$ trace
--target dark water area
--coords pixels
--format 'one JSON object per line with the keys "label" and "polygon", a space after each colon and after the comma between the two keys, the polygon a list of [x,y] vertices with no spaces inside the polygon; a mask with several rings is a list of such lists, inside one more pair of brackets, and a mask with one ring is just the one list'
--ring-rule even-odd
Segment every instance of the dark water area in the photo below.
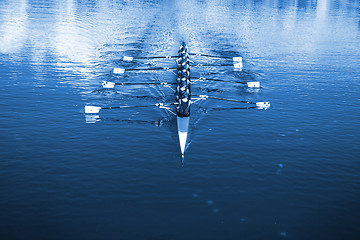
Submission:
{"label": "dark water area", "polygon": [[[194,0],[172,1],[76,1],[0,0],[0,135],[0,239],[146,239],[150,240],[185,239],[360,239],[360,110],[360,3],[356,0],[330,0],[198,1]],[[160,108],[146,108],[102,110],[99,115],[84,115],[84,105],[109,106],[150,104],[175,101],[171,89],[160,86],[118,86],[112,90],[100,89],[101,81],[148,82],[158,79],[169,82],[176,80],[174,74],[166,71],[130,72],[120,77],[110,73],[114,67],[175,66],[172,60],[142,60],[129,63],[121,61],[123,56],[144,57],[176,54],[181,41],[186,41],[191,52],[218,55],[226,57],[243,56],[244,64],[243,71],[233,71],[232,67],[201,67],[192,69],[193,76],[210,76],[222,80],[261,81],[261,90],[252,90],[238,84],[223,82],[197,82],[192,84],[192,93],[250,101],[271,101],[269,110],[251,109],[233,109],[238,104],[210,99],[192,105],[189,142],[182,167],[175,117]],[[225,60],[201,58],[193,60],[199,63],[230,63]]]}

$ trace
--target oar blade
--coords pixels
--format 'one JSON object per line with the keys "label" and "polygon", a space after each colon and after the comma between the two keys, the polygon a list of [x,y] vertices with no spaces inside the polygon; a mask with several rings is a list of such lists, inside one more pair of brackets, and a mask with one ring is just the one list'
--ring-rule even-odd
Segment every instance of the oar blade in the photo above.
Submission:
{"label": "oar blade", "polygon": [[270,106],[270,102],[256,102],[256,107],[259,109],[261,109],[265,110],[269,108]]}
{"label": "oar blade", "polygon": [[134,60],[134,58],[133,57],[125,56],[123,57],[123,61],[129,61],[130,62]]}
{"label": "oar blade", "polygon": [[92,106],[85,106],[85,113],[88,114],[95,114],[100,112],[101,108],[102,107]]}
{"label": "oar blade", "polygon": [[253,81],[251,82],[247,82],[247,87],[252,88],[260,88],[260,82],[258,81]]}
{"label": "oar blade", "polygon": [[108,89],[113,89],[115,86],[115,82],[113,82],[103,81],[101,84],[103,88]]}
{"label": "oar blade", "polygon": [[238,70],[242,70],[243,66],[243,64],[242,57],[233,57],[233,59],[234,69],[240,71]]}
{"label": "oar blade", "polygon": [[125,73],[125,69],[121,68],[114,68],[113,71],[114,74],[121,74]]}
{"label": "oar blade", "polygon": [[244,68],[243,67],[243,63],[241,62],[237,62],[239,63],[234,63],[234,69],[237,70]]}
{"label": "oar blade", "polygon": [[95,114],[86,114],[85,117],[85,122],[88,123],[95,123],[101,121],[101,119],[99,115]]}
{"label": "oar blade", "polygon": [[242,62],[242,57],[233,57],[233,62],[236,63]]}

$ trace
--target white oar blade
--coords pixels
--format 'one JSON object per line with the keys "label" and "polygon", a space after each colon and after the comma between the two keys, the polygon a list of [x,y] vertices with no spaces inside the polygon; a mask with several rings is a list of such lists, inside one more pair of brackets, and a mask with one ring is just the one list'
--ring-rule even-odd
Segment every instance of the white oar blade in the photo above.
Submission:
{"label": "white oar blade", "polygon": [[243,66],[242,57],[233,57],[234,69],[238,71],[241,70],[242,70]]}
{"label": "white oar blade", "polygon": [[233,62],[235,63],[242,62],[242,57],[233,57]]}
{"label": "white oar blade", "polygon": [[101,108],[102,107],[92,106],[85,106],[85,113],[90,114],[95,114],[100,112]]}
{"label": "white oar blade", "polygon": [[238,70],[243,68],[243,63],[241,62],[237,62],[239,63],[234,63],[234,67],[237,71]]}
{"label": "white oar blade", "polygon": [[255,81],[253,82],[247,82],[247,87],[252,88],[260,88],[260,82],[259,81]]}
{"label": "white oar blade", "polygon": [[114,74],[121,74],[125,73],[125,69],[119,68],[114,68],[113,71]]}
{"label": "white oar blade", "polygon": [[101,119],[99,115],[89,114],[91,115],[87,114],[86,113],[85,118],[86,123],[95,123],[101,121]]}
{"label": "white oar blade", "polygon": [[270,102],[256,102],[256,107],[259,109],[261,109],[265,110],[269,108],[270,106]]}
{"label": "white oar blade", "polygon": [[103,88],[111,89],[115,87],[115,82],[113,82],[103,81],[101,84]]}
{"label": "white oar blade", "polygon": [[133,57],[125,56],[123,57],[123,61],[133,61]]}

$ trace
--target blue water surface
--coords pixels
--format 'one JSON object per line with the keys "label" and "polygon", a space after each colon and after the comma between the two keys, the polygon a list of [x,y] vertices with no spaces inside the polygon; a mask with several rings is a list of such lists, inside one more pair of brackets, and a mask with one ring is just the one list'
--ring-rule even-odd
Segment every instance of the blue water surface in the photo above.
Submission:
{"label": "blue water surface", "polygon": [[[109,0],[79,1],[0,0],[0,135],[0,239],[146,239],[150,240],[191,239],[359,239],[360,235],[360,78],[360,3],[356,0],[277,0],[207,1],[185,0],[113,1]],[[243,71],[235,71],[231,66],[193,67],[191,74],[195,77],[203,76],[230,81],[261,81],[262,88],[258,90],[249,89],[240,84],[225,82],[194,82],[191,89],[194,94],[250,101],[271,101],[269,110],[251,109],[234,109],[248,105],[210,99],[191,105],[190,136],[183,166],[181,162],[175,117],[170,113],[156,107],[104,110],[94,115],[84,114],[84,105],[102,106],[141,105],[174,102],[175,96],[170,88],[159,86],[118,86],[112,90],[100,89],[101,81],[130,82],[175,81],[175,75],[168,71],[129,72],[120,77],[110,73],[114,67],[128,68],[153,66],[174,67],[174,61],[161,59],[126,62],[121,60],[123,56],[141,57],[175,55],[182,40],[187,43],[191,52],[227,57],[242,56],[244,61]],[[193,58],[194,63],[231,64],[231,59]]]}

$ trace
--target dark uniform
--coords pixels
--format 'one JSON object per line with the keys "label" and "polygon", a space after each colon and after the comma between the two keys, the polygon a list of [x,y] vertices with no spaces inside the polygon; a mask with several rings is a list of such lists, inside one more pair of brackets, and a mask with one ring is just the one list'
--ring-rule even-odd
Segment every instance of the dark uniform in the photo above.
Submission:
{"label": "dark uniform", "polygon": [[176,61],[178,66],[177,79],[178,84],[177,89],[177,96],[178,100],[177,115],[180,117],[186,117],[190,116],[191,93],[190,86],[190,69],[188,49],[185,43],[182,43],[182,44],[178,53],[179,53],[179,57]]}

